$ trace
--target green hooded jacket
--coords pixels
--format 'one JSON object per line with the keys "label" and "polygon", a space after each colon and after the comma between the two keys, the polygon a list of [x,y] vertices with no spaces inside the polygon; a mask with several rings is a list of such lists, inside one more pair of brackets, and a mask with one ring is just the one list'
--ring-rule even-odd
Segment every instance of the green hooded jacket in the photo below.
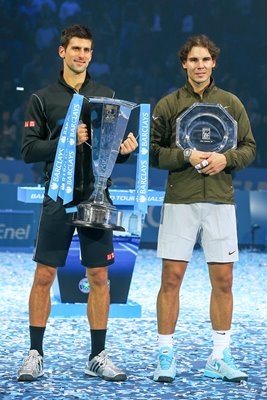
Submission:
{"label": "green hooded jacket", "polygon": [[[256,144],[252,133],[248,116],[244,107],[240,100],[234,95],[215,86],[214,80],[212,80],[210,85],[205,90],[202,98],[194,92],[192,87],[187,80],[185,86],[162,98],[157,104],[154,109],[151,121],[150,154],[150,166],[169,171],[164,201],[165,203],[180,204],[187,204],[201,202],[215,202],[229,204],[234,204],[234,191],[232,179],[232,173],[246,167],[254,160],[256,152]],[[196,169],[188,163],[184,162],[183,151],[176,144],[176,120],[178,116],[195,103],[201,103],[221,104],[235,120],[238,126],[237,143],[237,149],[228,150],[223,154],[226,156],[227,164],[224,170],[217,174],[211,176],[198,173]]]}

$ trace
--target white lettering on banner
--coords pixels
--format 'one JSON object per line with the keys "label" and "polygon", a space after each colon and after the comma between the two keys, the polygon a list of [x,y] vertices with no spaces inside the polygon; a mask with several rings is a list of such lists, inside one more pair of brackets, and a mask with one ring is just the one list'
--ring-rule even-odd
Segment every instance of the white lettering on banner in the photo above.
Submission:
{"label": "white lettering on banner", "polygon": [[79,118],[80,114],[80,108],[79,104],[75,104],[73,109],[72,118],[70,134],[70,137],[75,138],[76,138],[76,133],[77,119]]}
{"label": "white lettering on banner", "polygon": [[55,168],[54,181],[58,182],[59,180],[60,173],[62,166],[63,159],[64,155],[64,149],[61,149],[59,153],[57,163],[56,162]]}
{"label": "white lettering on banner", "polygon": [[72,186],[72,174],[74,166],[74,159],[75,155],[74,151],[70,151],[68,155],[69,155],[68,161],[68,165],[66,166],[68,167],[67,174],[67,180],[66,184],[69,186]]}
{"label": "white lettering on banner", "polygon": [[[135,199],[135,198],[134,194],[130,195],[124,195],[114,194],[110,192],[110,196],[112,201],[116,203],[117,202],[125,202],[125,204],[131,204]],[[151,196],[151,195],[147,197],[148,205],[150,204],[148,203],[156,203],[157,206],[157,203],[160,207],[162,205],[164,196],[162,195],[155,195]]]}
{"label": "white lettering on banner", "polygon": [[28,239],[30,234],[31,226],[29,223],[26,227],[27,228],[20,227],[16,228],[8,227],[4,224],[0,224],[0,240],[5,240],[9,239],[14,240],[23,240]]}
{"label": "white lettering on banner", "polygon": [[38,194],[34,193],[32,194],[31,194],[30,198],[34,200],[34,199],[38,199],[43,200],[44,196],[44,194],[36,193]]}
{"label": "white lettering on banner", "polygon": [[64,162],[61,175],[61,187],[60,185],[61,190],[64,190],[65,186],[66,176],[66,164],[64,159]]}
{"label": "white lettering on banner", "polygon": [[[126,202],[126,204],[132,204],[135,199],[135,191],[130,189],[131,190],[110,189],[110,196],[113,202]],[[40,190],[37,188],[19,188],[23,190],[21,196],[27,200],[21,200],[27,202],[42,202],[44,195],[44,189]],[[165,193],[152,190],[149,189],[147,199],[149,205],[155,205],[162,206]],[[37,191],[32,193],[33,189]]]}
{"label": "white lettering on banner", "polygon": [[134,200],[134,196],[133,196],[117,195],[116,198],[117,201],[132,201]]}
{"label": "white lettering on banner", "polygon": [[63,199],[63,204],[66,204],[72,200],[74,174],[76,150],[76,141],[77,129],[83,98],[81,95],[75,94],[70,104],[65,118],[61,132],[52,173],[51,180],[49,187],[48,194],[55,202],[58,196]]}
{"label": "white lettering on banner", "polygon": [[148,202],[155,202],[160,203],[160,206],[163,202],[163,197],[165,196],[148,196]]}
{"label": "white lettering on banner", "polygon": [[139,185],[140,183],[140,188],[139,193],[142,194],[146,194],[147,178],[148,169],[147,168],[147,160],[141,160],[141,165],[140,180]]}
{"label": "white lettering on banner", "polygon": [[141,107],[141,111],[139,125],[140,140],[140,144],[136,174],[136,193],[135,197],[134,210],[135,210],[144,214],[147,212],[148,178],[148,164],[149,142],[150,116],[150,106],[147,104],[143,104]]}
{"label": "white lettering on banner", "polygon": [[76,127],[75,123],[73,123],[71,124],[70,137],[75,137],[76,133]]}
{"label": "white lettering on banner", "polygon": [[148,143],[149,125],[149,114],[146,112],[145,111],[142,115],[142,131],[141,136],[142,140],[141,144],[142,148],[145,147],[147,148],[148,147]]}

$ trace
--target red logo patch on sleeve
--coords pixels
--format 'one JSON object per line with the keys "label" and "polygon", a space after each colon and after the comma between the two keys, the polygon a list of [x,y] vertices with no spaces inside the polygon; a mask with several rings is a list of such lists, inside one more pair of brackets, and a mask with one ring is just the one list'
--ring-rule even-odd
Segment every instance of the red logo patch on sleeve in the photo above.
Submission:
{"label": "red logo patch on sleeve", "polygon": [[113,259],[114,259],[114,252],[113,252],[109,254],[107,254],[107,260],[109,261]]}
{"label": "red logo patch on sleeve", "polygon": [[26,121],[24,122],[24,126],[25,128],[30,127],[35,127],[36,125],[36,121],[32,120],[28,121]]}

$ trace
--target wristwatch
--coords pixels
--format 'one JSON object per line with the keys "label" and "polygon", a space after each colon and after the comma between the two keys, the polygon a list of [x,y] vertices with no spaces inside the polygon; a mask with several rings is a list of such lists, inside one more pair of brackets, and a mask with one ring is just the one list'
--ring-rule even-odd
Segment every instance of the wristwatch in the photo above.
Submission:
{"label": "wristwatch", "polygon": [[183,150],[184,161],[185,163],[189,163],[189,159],[192,153],[192,149],[191,148],[187,148]]}

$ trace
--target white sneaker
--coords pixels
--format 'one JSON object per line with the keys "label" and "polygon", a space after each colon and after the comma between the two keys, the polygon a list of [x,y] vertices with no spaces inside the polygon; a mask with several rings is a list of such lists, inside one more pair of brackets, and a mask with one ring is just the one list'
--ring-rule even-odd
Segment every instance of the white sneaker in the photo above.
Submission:
{"label": "white sneaker", "polygon": [[97,355],[89,361],[87,366],[85,369],[85,374],[92,376],[96,376],[100,377],[105,380],[110,381],[125,381],[127,378],[126,374],[112,363],[111,359],[110,359],[107,354],[104,350],[99,354]]}
{"label": "white sneaker", "polygon": [[39,354],[37,350],[30,350],[29,353],[28,357],[24,358],[23,364],[19,370],[17,376],[17,380],[20,381],[31,381],[35,380],[40,377],[43,376],[44,372],[43,367],[43,357]]}

